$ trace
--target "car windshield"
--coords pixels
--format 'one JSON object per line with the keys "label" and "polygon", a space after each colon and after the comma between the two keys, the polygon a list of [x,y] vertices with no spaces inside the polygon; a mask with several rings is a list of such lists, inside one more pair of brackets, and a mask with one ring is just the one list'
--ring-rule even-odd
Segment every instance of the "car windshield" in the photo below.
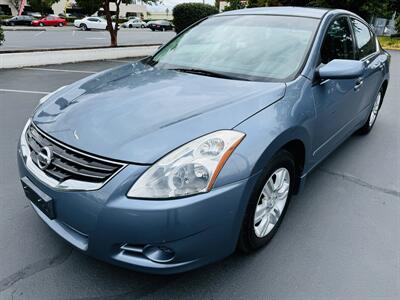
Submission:
{"label": "car windshield", "polygon": [[269,81],[281,81],[288,80],[295,76],[301,67],[310,46],[319,23],[319,19],[285,16],[259,15],[245,15],[243,16],[221,16],[209,18],[176,38],[159,51],[149,62],[156,67],[181,70],[186,69],[206,71],[248,80]]}

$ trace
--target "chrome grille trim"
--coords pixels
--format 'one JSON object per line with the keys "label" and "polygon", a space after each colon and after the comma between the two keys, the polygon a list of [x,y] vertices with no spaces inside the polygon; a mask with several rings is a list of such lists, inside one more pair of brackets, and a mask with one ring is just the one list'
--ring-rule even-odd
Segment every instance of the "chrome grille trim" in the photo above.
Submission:
{"label": "chrome grille trim", "polygon": [[[45,184],[53,188],[57,189],[75,191],[82,191],[97,190],[103,186],[124,168],[127,164],[113,161],[97,157],[72,148],[57,141],[43,132],[33,122],[28,121],[21,136],[20,145],[20,153],[29,171],[36,177]],[[52,148],[54,156],[50,165],[46,170],[41,170],[35,162],[35,156],[44,145]]]}

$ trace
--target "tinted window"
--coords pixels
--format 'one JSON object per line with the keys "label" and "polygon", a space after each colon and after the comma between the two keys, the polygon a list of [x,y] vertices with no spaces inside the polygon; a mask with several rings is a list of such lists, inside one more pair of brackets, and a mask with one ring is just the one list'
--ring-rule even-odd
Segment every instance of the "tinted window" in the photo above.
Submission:
{"label": "tinted window", "polygon": [[296,75],[302,65],[319,23],[317,19],[297,17],[258,15],[245,15],[241,16],[228,16],[212,17],[200,23],[175,39],[160,51],[153,59],[153,64],[166,68],[189,68],[200,69],[246,79],[266,81],[271,80],[279,81],[286,80]]}
{"label": "tinted window", "polygon": [[347,17],[342,17],[335,20],[329,25],[321,50],[321,62],[325,64],[329,62],[334,59],[354,59],[354,48],[353,39]]}
{"label": "tinted window", "polygon": [[359,56],[358,54],[359,59],[363,58],[376,51],[376,44],[375,39],[368,27],[359,21],[354,19],[352,19],[352,24],[356,39]]}
{"label": "tinted window", "polygon": [[89,18],[88,21],[95,22],[97,22],[99,20],[95,18]]}

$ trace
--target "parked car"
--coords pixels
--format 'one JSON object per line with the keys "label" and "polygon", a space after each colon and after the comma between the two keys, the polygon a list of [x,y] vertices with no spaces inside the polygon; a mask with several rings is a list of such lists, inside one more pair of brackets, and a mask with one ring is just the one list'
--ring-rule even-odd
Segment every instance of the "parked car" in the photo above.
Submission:
{"label": "parked car", "polygon": [[42,16],[40,12],[27,12],[26,15],[31,16],[34,18],[38,19],[42,18]]}
{"label": "parked car", "polygon": [[173,30],[174,27],[173,26],[171,22],[164,20],[159,20],[155,21],[150,21],[147,23],[147,27],[151,29],[153,31],[162,31]]}
{"label": "parked car", "polygon": [[9,19],[3,20],[2,24],[6,26],[10,26],[21,25],[30,26],[32,22],[34,19],[33,17],[24,15],[20,15],[22,16],[15,16]]}
{"label": "parked car", "polygon": [[50,15],[46,17],[41,19],[32,21],[31,24],[34,26],[39,26],[43,27],[44,26],[57,26],[62,27],[66,25],[67,25],[67,21],[64,19],[57,16]]}
{"label": "parked car", "polygon": [[121,27],[126,28],[144,28],[148,25],[146,23],[139,19],[131,19],[126,22],[124,22],[121,26]]}
{"label": "parked car", "polygon": [[67,241],[85,253],[116,265],[153,273],[173,273],[186,271],[222,259],[238,248],[247,252],[255,251],[268,243],[277,231],[287,210],[292,195],[300,191],[311,171],[354,132],[369,133],[375,124],[388,86],[390,55],[380,47],[377,38],[363,19],[349,11],[303,8],[275,7],[231,11],[208,17],[173,39],[148,58],[87,77],[47,95],[42,99],[23,129],[18,150],[18,165],[23,188],[35,211],[45,223]]}
{"label": "parked car", "polygon": [[[74,26],[82,29],[83,30],[88,30],[95,29],[102,30],[106,30],[108,25],[106,20],[102,18],[98,17],[87,17],[82,19],[76,20],[74,22]],[[115,28],[115,24],[113,21],[112,23]]]}

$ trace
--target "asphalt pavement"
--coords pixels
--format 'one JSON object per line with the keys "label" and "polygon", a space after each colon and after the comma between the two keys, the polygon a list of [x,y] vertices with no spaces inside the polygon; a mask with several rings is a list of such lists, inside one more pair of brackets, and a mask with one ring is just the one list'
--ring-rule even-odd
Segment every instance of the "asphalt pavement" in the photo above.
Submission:
{"label": "asphalt pavement", "polygon": [[[0,48],[0,53],[3,51],[27,50],[68,48],[89,47],[110,46],[110,36],[108,31],[102,30],[83,31],[72,26],[68,26],[62,28],[46,27],[46,31],[5,31],[5,42]],[[164,44],[175,36],[175,32],[171,31],[161,32],[157,31],[153,32],[149,29],[121,29],[118,34],[118,39],[119,45],[132,45],[155,44]]]}
{"label": "asphalt pavement", "polygon": [[17,173],[16,158],[16,147],[22,127],[41,97],[46,93],[98,71],[125,63],[126,61],[108,61],[62,65],[0,71],[0,299],[175,299],[179,298],[212,299],[400,299],[400,100],[400,52],[392,52],[391,81],[376,124],[372,132],[367,136],[354,135],[341,146],[310,175],[303,193],[293,198],[285,218],[277,234],[267,247],[251,255],[237,253],[222,261],[184,274],[169,276],[146,275],[109,265],[86,256],[71,247],[47,227],[35,213],[24,196]]}

